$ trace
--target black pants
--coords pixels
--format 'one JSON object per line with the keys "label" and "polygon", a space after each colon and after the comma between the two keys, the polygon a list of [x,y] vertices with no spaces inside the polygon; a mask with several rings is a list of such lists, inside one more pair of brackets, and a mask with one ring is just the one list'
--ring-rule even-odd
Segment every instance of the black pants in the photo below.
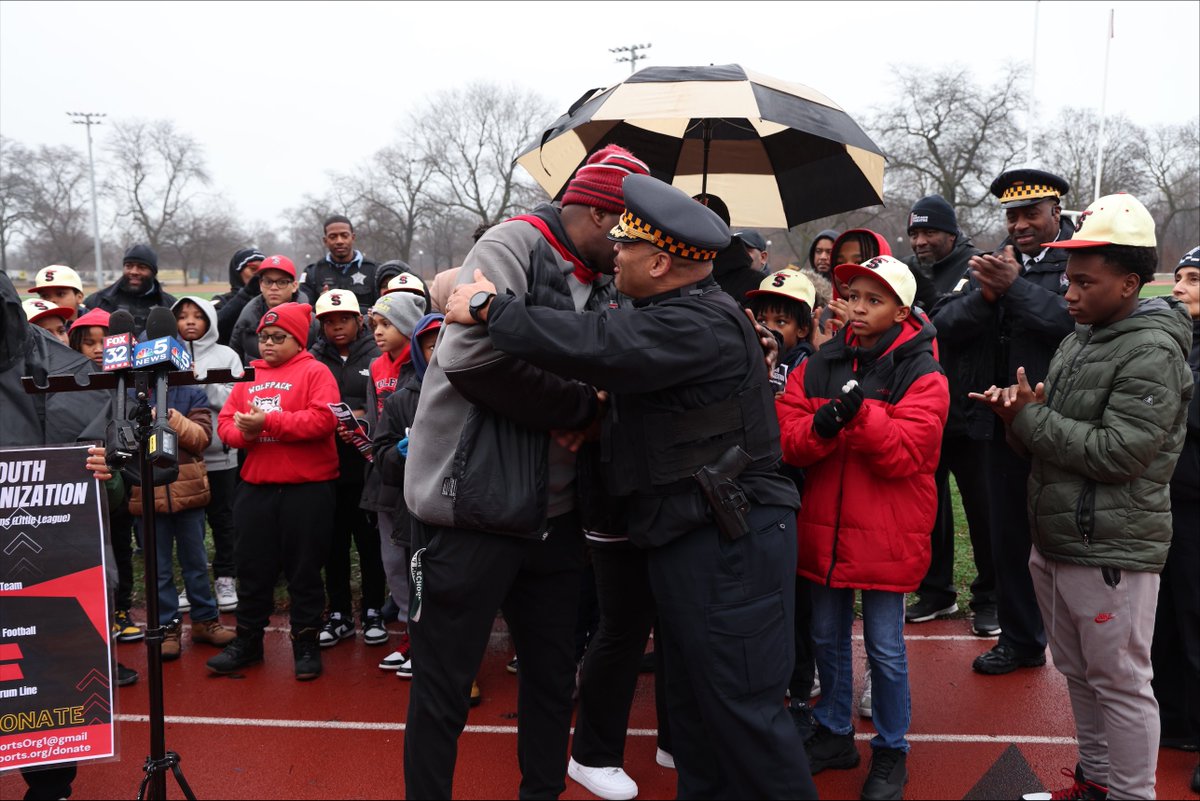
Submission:
{"label": "black pants", "polygon": [[546,539],[524,539],[478,531],[413,525],[413,559],[421,562],[419,606],[414,587],[409,629],[414,669],[404,747],[404,774],[407,798],[450,799],[459,737],[467,720],[470,687],[486,650],[497,608],[502,610],[519,656],[517,753],[521,775],[520,798],[557,798],[564,790],[575,673],[574,638],[583,564],[583,537],[575,513],[550,519]]}
{"label": "black pants", "polygon": [[353,540],[359,556],[361,576],[361,606],[363,615],[369,609],[380,610],[383,603],[386,583],[382,561],[379,532],[371,523],[365,511],[359,507],[362,490],[362,484],[346,483],[335,485],[335,505],[330,549],[325,568],[325,577],[330,612],[337,612],[348,618],[352,616],[350,545]]}
{"label": "black pants", "polygon": [[995,572],[998,619],[1002,630],[998,643],[1008,645],[1023,656],[1041,653],[1046,649],[1046,635],[1028,567],[1031,545],[1031,537],[1028,518],[1027,483],[1031,463],[1017,455],[1005,442],[1002,428],[997,437],[987,443],[985,449],[989,479],[987,483],[990,512],[992,553]]}
{"label": "black pants", "polygon": [[132,542],[133,520],[126,503],[124,502],[109,507],[109,517],[111,540],[118,576],[115,598],[115,610],[128,610],[132,607],[133,573],[132,555],[133,551]]}
{"label": "black pants", "polygon": [[797,547],[795,511],[787,507],[754,507],[749,514],[750,533],[730,542],[712,526],[701,527],[648,553],[649,576],[660,616],[655,647],[665,649],[667,695],[679,798],[817,798],[800,736],[782,700],[791,675],[794,659],[793,629],[795,568]]}
{"label": "black pants", "polygon": [[971,607],[975,610],[996,604],[996,581],[991,545],[988,497],[988,483],[984,453],[985,443],[963,437],[944,437],[942,444],[941,455],[936,475],[938,494],[937,514],[931,536],[932,553],[930,567],[918,590],[921,600],[936,600],[941,608],[948,607],[957,600],[957,592],[953,575],[954,561],[955,529],[949,477],[954,475],[967,520],[977,574],[971,585]]}
{"label": "black pants", "polygon": [[325,601],[321,572],[327,553],[332,519],[334,495],[332,481],[295,484],[252,484],[244,481],[240,483],[234,507],[237,535],[236,563],[240,586],[237,622],[239,631],[254,635],[265,630],[274,609],[274,588],[281,571],[286,578],[290,602],[290,620],[293,634],[306,629],[318,629],[322,624]]}
{"label": "black pants", "polygon": [[236,577],[235,554],[235,531],[233,515],[234,496],[239,479],[238,470],[235,466],[225,470],[211,471],[207,472],[211,493],[211,499],[206,509],[206,517],[212,532],[214,547],[214,554],[212,566],[214,578]]}
{"label": "black pants", "polygon": [[1200,562],[1200,502],[1172,497],[1173,537],[1165,568],[1162,574],[1151,657],[1154,675],[1152,686],[1160,705],[1162,736],[1192,741],[1200,746],[1200,576],[1196,573]]}
{"label": "black pants", "polygon": [[27,790],[24,796],[25,801],[53,801],[70,797],[72,793],[72,785],[77,773],[77,762],[69,762],[56,765],[34,768],[21,768],[21,774],[27,785]]}
{"label": "black pants", "polygon": [[[597,547],[590,550],[600,611],[599,626],[584,657],[572,754],[576,761],[588,767],[623,767],[626,734],[642,658],[656,614],[653,594],[650,589],[646,552],[630,547]],[[655,698],[658,721],[658,748],[671,752],[661,648],[656,647]]]}
{"label": "black pants", "polygon": [[795,580],[794,638],[795,642],[795,663],[788,687],[792,698],[807,704],[810,697],[816,673],[815,648],[812,636],[812,609],[811,582],[798,576]]}

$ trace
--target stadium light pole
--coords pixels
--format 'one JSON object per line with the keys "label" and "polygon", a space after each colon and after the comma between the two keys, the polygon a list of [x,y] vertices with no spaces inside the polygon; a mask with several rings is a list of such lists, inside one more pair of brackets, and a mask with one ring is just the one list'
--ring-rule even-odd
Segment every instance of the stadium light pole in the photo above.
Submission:
{"label": "stadium light pole", "polygon": [[619,57],[614,60],[619,63],[629,62],[630,66],[631,74],[636,71],[636,63],[640,60],[644,60],[648,57],[645,55],[639,55],[639,51],[646,50],[653,46],[651,43],[645,43],[613,48],[608,48],[611,53],[620,53],[627,52],[628,56]]}
{"label": "stadium light pole", "polygon": [[85,112],[66,112],[72,119],[73,124],[87,125],[87,133],[92,216],[93,226],[95,270],[95,278],[98,288],[104,287],[101,245],[99,230],[98,211],[94,164],[93,151],[93,141],[91,131],[92,125],[100,125],[105,113]]}

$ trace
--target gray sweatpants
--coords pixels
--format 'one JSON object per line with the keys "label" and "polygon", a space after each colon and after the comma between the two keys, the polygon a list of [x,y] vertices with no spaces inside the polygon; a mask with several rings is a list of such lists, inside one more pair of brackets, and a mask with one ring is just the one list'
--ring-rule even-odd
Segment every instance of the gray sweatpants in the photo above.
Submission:
{"label": "gray sweatpants", "polygon": [[1111,570],[1048,560],[1034,547],[1031,551],[1029,566],[1055,666],[1066,677],[1075,720],[1080,764],[1085,778],[1108,787],[1110,799],[1154,799],[1160,731],[1159,709],[1151,688],[1152,669],[1150,659],[1160,575],[1152,573],[1120,570],[1118,574]]}
{"label": "gray sweatpants", "polygon": [[394,521],[392,514],[387,512],[378,512],[378,526],[381,545],[381,555],[389,593],[399,609],[398,622],[408,623],[410,597],[409,592],[409,548],[395,544],[392,540]]}

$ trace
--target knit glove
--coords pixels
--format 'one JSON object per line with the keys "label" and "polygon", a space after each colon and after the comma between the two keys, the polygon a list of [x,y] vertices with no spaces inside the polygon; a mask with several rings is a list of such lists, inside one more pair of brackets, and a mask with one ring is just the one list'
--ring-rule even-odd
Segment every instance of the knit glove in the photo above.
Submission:
{"label": "knit glove", "polygon": [[864,400],[864,395],[856,380],[852,380],[843,387],[842,394],[837,398],[831,400],[817,410],[813,418],[813,430],[818,436],[828,439],[834,438],[842,429],[859,411]]}

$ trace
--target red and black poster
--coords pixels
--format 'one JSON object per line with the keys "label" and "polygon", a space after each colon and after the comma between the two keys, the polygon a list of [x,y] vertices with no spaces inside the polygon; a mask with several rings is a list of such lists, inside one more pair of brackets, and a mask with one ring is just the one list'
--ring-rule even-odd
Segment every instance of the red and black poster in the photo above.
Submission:
{"label": "red and black poster", "polygon": [[114,754],[112,671],[104,544],[107,521],[104,486],[85,470],[86,444],[6,449],[0,449],[0,770],[108,757]]}

